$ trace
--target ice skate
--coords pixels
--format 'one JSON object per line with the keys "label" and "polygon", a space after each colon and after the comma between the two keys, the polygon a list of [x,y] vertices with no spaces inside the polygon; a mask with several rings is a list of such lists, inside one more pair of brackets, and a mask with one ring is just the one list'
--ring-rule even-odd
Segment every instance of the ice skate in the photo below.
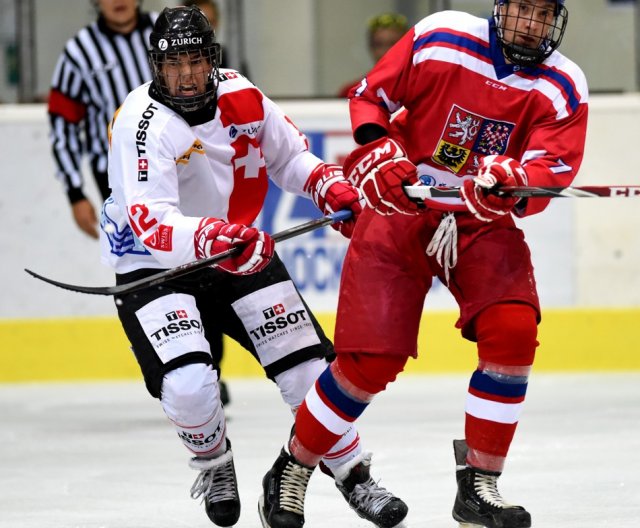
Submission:
{"label": "ice skate", "polygon": [[202,496],[205,504],[205,510],[210,520],[217,526],[226,527],[232,526],[237,523],[240,515],[241,507],[237,485],[237,481],[230,443],[227,439],[227,450],[222,456],[212,459],[207,459],[195,457],[189,463],[190,468],[201,471],[191,488],[190,494],[192,498],[196,499]]}
{"label": "ice skate", "polygon": [[283,448],[278,458],[272,467],[263,478],[263,494],[259,500],[258,509],[263,528],[299,528],[304,526],[304,502],[307,486],[314,469],[302,465],[290,454]]}
{"label": "ice skate", "polygon": [[[406,516],[408,512],[408,507],[403,501],[384,488],[378,485],[370,475],[371,453],[361,453],[355,459],[336,470],[334,475],[336,486],[340,491],[351,508],[361,517],[371,522],[380,528],[391,528],[397,526]],[[324,472],[331,474],[329,469],[322,468]]]}
{"label": "ice skate", "polygon": [[500,473],[481,470],[466,465],[467,446],[465,440],[454,440],[454,452],[456,460],[456,476],[458,488],[452,514],[454,519],[459,522],[461,528],[473,528],[477,527],[492,528],[531,528],[531,515],[521,506],[513,505],[504,501],[497,488],[497,481]]}

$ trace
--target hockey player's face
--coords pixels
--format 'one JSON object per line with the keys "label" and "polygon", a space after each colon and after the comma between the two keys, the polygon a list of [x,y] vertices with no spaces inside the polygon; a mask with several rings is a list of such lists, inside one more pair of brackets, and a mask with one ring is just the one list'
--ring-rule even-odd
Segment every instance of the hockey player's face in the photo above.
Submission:
{"label": "hockey player's face", "polygon": [[530,49],[538,49],[552,30],[554,24],[556,3],[540,0],[517,0],[508,2],[505,6],[501,6],[503,25],[504,41]]}
{"label": "hockey player's face", "polygon": [[169,92],[172,97],[191,97],[204,94],[206,86],[210,76],[212,68],[208,60],[203,56],[201,52],[193,52],[189,53],[183,52],[174,55],[170,55],[163,64],[162,69],[162,74]]}

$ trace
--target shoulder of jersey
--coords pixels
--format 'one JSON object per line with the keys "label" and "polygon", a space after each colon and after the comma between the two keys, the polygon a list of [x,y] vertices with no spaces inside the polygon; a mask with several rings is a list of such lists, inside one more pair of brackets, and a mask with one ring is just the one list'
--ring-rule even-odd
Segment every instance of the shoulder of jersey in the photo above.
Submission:
{"label": "shoulder of jersey", "polygon": [[566,76],[570,78],[581,97],[581,101],[584,102],[588,95],[588,83],[585,75],[582,69],[574,62],[560,52],[556,50],[544,61],[544,65],[561,72]]}
{"label": "shoulder of jersey", "polygon": [[138,128],[142,120],[146,120],[150,122],[145,125],[145,130],[151,127],[155,128],[159,131],[176,114],[169,108],[149,96],[149,87],[152,81],[148,81],[130,92],[121,106],[118,111],[114,130],[123,127],[128,127]]}
{"label": "shoulder of jersey", "polygon": [[437,12],[424,18],[415,25],[415,34],[416,38],[423,34],[436,29],[459,31],[477,36],[486,39],[486,35],[488,30],[488,20],[465,12],[448,10]]}
{"label": "shoulder of jersey", "polygon": [[219,83],[218,90],[220,94],[244,89],[249,88],[255,88],[255,85],[239,72],[232,69],[225,68],[218,71]]}
{"label": "shoulder of jersey", "polygon": [[82,28],[74,35],[66,41],[65,46],[65,51],[73,56],[81,53],[77,48],[75,44],[77,40],[81,41],[85,41],[91,38],[90,33],[101,33],[96,21],[95,21]]}

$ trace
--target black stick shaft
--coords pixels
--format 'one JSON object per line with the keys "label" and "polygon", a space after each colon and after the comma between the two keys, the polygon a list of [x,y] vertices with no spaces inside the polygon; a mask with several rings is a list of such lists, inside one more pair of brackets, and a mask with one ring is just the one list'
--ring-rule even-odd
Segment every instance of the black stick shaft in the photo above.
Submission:
{"label": "black stick shaft", "polygon": [[[145,288],[159,285],[171,280],[205,268],[231,257],[241,251],[241,247],[235,247],[226,251],[164,271],[155,274],[123,285],[101,287],[83,286],[64,283],[45,277],[28,269],[24,270],[33,277],[66,290],[87,294],[102,295],[122,295]],[[295,226],[272,235],[274,242],[280,242],[337,222],[348,220],[351,216],[351,211],[344,210]]]}

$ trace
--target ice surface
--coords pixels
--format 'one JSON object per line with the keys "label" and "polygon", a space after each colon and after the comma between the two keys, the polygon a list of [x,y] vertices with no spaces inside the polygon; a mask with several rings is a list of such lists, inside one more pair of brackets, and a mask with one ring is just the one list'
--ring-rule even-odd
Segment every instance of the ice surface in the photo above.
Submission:
{"label": "ice surface", "polygon": [[[188,454],[156,401],[147,394],[141,381],[92,384],[52,384],[0,385],[0,528],[211,528],[200,503],[189,498],[189,489],[197,473],[187,467]],[[500,487],[505,500],[525,505],[532,514],[535,527],[589,528],[635,526],[640,522],[640,372],[613,374],[533,374],[524,411]],[[410,510],[405,526],[412,528],[457,527],[450,515],[455,489],[451,440],[462,436],[464,400],[468,376],[403,376],[373,403],[360,420],[359,427],[365,446],[374,452],[372,475],[408,503]],[[232,401],[228,409],[228,430],[233,446],[243,509],[237,528],[260,527],[256,508],[262,476],[272,464],[288,434],[292,418],[280,399],[276,386],[265,379],[227,379]],[[307,528],[371,528],[371,524],[355,516],[326,475],[318,472],[312,477],[307,497]]]}

